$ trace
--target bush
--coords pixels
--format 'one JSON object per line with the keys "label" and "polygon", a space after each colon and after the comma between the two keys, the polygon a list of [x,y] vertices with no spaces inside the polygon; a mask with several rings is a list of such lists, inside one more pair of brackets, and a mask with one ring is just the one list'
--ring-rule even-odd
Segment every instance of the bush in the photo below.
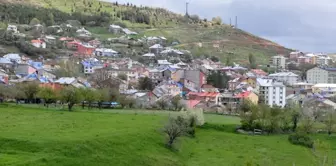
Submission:
{"label": "bush", "polygon": [[310,148],[312,148],[314,143],[313,144],[313,140],[307,135],[303,134],[296,134],[298,133],[289,135],[288,139],[289,141],[290,142],[295,145],[299,145],[304,146]]}

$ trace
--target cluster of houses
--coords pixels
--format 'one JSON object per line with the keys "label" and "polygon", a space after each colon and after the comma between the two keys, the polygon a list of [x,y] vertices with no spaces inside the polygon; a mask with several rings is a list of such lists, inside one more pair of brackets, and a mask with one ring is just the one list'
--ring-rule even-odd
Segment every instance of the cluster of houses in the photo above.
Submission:
{"label": "cluster of houses", "polygon": [[[190,62],[183,60],[184,55],[191,54],[188,50],[180,50],[165,46],[179,43],[167,43],[166,37],[144,37],[140,40],[148,46],[148,52],[142,55],[143,63],[130,58],[122,58],[119,53],[111,48],[107,48],[97,39],[85,42],[75,37],[63,37],[44,36],[31,41],[32,45],[39,48],[46,48],[48,44],[61,41],[67,49],[72,50],[72,56],[65,59],[72,58],[81,69],[81,77],[60,77],[56,74],[64,60],[60,57],[56,59],[48,60],[41,58],[34,60],[18,54],[7,54],[0,58],[0,84],[13,84],[31,81],[37,82],[43,87],[50,87],[56,90],[60,90],[66,86],[93,88],[110,87],[117,88],[121,93],[135,98],[137,105],[145,107],[162,100],[170,101],[174,96],[181,96],[183,104],[188,108],[222,108],[228,111],[236,111],[243,100],[248,100],[255,104],[262,103],[272,106],[285,107],[289,100],[301,103],[309,99],[315,99],[322,102],[327,100],[327,104],[336,106],[334,102],[324,97],[336,93],[336,69],[325,67],[332,61],[328,56],[321,54],[304,54],[300,52],[293,52],[286,56],[281,55],[273,56],[270,61],[271,65],[279,69],[276,73],[270,74],[260,69],[249,69],[236,64],[232,66],[226,66],[220,62],[215,62],[209,59],[194,59]],[[289,61],[298,64],[319,64],[320,66],[307,71],[307,80],[302,80],[298,73],[286,70]],[[225,73],[229,78],[226,89],[220,89],[207,82],[207,77],[214,72]],[[155,86],[153,90],[143,90],[137,89],[139,78],[149,77]],[[109,25],[109,32],[117,34],[136,35],[137,33],[116,25]],[[91,36],[91,32],[81,27],[75,32],[81,37]],[[13,25],[8,30],[18,31]]]}
{"label": "cluster of houses", "polygon": [[331,64],[332,60],[333,59],[326,54],[318,53],[305,53],[297,51],[296,52],[292,52],[287,56],[281,55],[273,56],[270,62],[271,65],[279,69],[286,69],[286,66],[289,64],[299,65],[306,64],[316,65],[323,66],[327,66]]}

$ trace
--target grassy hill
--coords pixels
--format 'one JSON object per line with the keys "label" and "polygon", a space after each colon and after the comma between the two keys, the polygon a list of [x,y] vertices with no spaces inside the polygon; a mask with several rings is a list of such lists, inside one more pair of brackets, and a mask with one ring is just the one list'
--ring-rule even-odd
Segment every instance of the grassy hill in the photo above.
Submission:
{"label": "grassy hill", "polygon": [[[238,118],[215,115],[206,115],[205,120],[211,124],[220,124],[225,126],[225,130],[217,130],[209,128],[197,129],[196,138],[184,138],[179,141],[179,151],[168,150],[163,144],[165,139],[160,130],[169,115],[167,112],[136,111],[124,110],[112,110],[84,112],[64,112],[51,109],[31,108],[16,106],[5,107],[0,106],[0,165],[18,165],[33,166],[46,165],[50,166],[57,165],[143,165],[167,166],[188,165],[192,166],[201,165],[216,165],[241,166],[249,162],[263,166],[290,165],[302,166],[317,165],[317,161],[311,150],[300,146],[296,146],[289,143],[286,135],[260,136],[252,136],[236,134],[231,130],[240,122]],[[336,138],[325,135],[318,135],[316,137],[330,144],[332,148],[332,154],[336,155]]]}
{"label": "grassy hill", "polygon": [[[43,8],[56,9],[66,13],[79,12],[89,15],[94,14],[98,15],[102,12],[106,12],[112,15],[110,23],[120,23],[124,24],[130,29],[138,31],[142,35],[150,36],[155,35],[161,35],[166,37],[170,41],[179,41],[181,44],[175,47],[190,50],[196,56],[204,55],[211,56],[218,56],[223,62],[228,56],[232,61],[242,63],[247,63],[247,58],[250,53],[256,55],[257,59],[260,64],[267,64],[271,56],[278,54],[287,54],[290,50],[270,41],[258,37],[241,30],[233,28],[228,25],[215,25],[214,23],[195,17],[188,19],[181,15],[173,13],[167,10],[159,8],[152,8],[140,6],[135,7],[133,4],[119,4],[104,2],[96,0],[10,0],[0,0],[0,3],[6,3],[30,5],[37,6]],[[104,39],[115,36],[108,33],[106,25],[99,27],[90,27],[94,32],[95,36]],[[141,14],[140,21],[135,18]],[[142,23],[145,19],[148,21]]]}

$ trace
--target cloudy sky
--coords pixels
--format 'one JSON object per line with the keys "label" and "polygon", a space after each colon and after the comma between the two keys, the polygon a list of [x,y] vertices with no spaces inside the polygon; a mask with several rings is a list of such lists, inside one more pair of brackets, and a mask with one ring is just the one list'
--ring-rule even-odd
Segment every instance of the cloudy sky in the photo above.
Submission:
{"label": "cloudy sky", "polygon": [[[336,53],[336,16],[336,0],[188,0],[189,4],[189,14],[197,14],[201,17],[209,18],[210,19],[215,16],[221,16],[224,22],[229,23],[230,17],[234,20],[235,16],[238,16],[238,27],[256,35],[269,39],[287,47],[303,51]],[[122,3],[129,2],[138,5],[142,5],[167,8],[172,11],[180,13],[185,13],[185,4],[186,0],[117,0]]]}

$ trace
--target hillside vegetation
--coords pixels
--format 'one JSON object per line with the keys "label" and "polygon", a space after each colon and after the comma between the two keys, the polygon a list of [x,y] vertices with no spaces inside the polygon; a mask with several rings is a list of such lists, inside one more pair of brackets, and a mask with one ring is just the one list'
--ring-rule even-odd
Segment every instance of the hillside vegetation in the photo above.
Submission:
{"label": "hillside vegetation", "polygon": [[[159,8],[152,8],[141,6],[136,6],[130,3],[126,4],[111,3],[94,0],[1,0],[0,1],[4,7],[0,11],[3,16],[1,22],[9,23],[28,24],[32,18],[37,18],[47,25],[64,23],[67,20],[76,19],[80,21],[82,25],[92,29],[103,28],[105,29],[93,32],[96,37],[104,39],[113,36],[107,31],[108,25],[114,23],[121,24],[146,36],[165,36],[171,42],[177,40],[180,44],[174,47],[190,50],[195,56],[218,56],[223,62],[229,57],[232,61],[240,63],[247,63],[247,58],[249,54],[255,55],[260,64],[267,64],[271,56],[278,54],[287,54],[290,50],[270,41],[255,36],[239,29],[236,29],[228,25],[223,24],[219,25],[218,22],[211,21],[199,18],[197,15],[193,15],[188,18],[179,14],[173,13],[165,9]],[[22,5],[27,6],[32,9],[23,8]],[[27,12],[22,13],[22,9]]]}
{"label": "hillside vegetation", "polygon": [[[171,151],[164,146],[165,138],[160,130],[167,119],[169,113],[133,111],[124,110],[120,111],[90,112],[66,112],[33,108],[27,108],[19,106],[11,106],[7,108],[2,106],[0,120],[0,165],[29,165],[33,166],[40,165],[130,165],[156,165],[226,165],[230,166],[237,165],[246,165],[246,163],[258,164],[263,166],[278,165],[294,165],[299,166],[316,165],[317,161],[312,152],[307,148],[290,144],[286,135],[278,136],[251,136],[236,134],[232,131],[236,124],[239,124],[239,119],[217,115],[205,115],[208,124],[224,125],[225,130],[217,130],[209,128],[197,129],[196,138],[184,138],[179,141],[179,151]],[[318,137],[335,147],[336,143],[335,137],[329,137],[325,136]]]}

